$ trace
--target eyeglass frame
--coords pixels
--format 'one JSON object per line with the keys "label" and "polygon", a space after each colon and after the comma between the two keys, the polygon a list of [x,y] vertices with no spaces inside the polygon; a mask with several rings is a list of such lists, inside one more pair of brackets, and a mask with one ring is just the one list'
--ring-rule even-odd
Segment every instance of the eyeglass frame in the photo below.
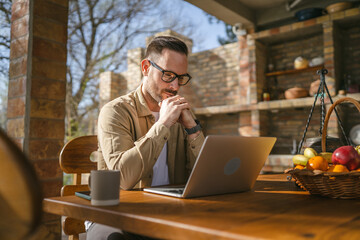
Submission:
{"label": "eyeglass frame", "polygon": [[[188,74],[188,73],[180,75],[177,74],[171,71],[162,69],[162,68],[152,61],[148,59],[147,59],[151,65],[161,72],[162,72],[162,75],[161,80],[167,83],[171,83],[172,82],[177,78],[179,79],[179,77],[185,76],[189,77],[188,81],[184,84],[180,84],[179,80],[178,83],[179,86],[183,86],[185,85],[192,79],[191,75]],[[163,79],[164,73],[167,72],[171,73],[175,75],[176,76],[171,79],[172,80],[167,81]]]}

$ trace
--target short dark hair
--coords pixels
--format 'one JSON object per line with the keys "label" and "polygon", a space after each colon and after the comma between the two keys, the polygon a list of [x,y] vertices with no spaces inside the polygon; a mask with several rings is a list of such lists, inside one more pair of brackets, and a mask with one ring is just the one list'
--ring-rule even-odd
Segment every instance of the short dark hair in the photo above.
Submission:
{"label": "short dark hair", "polygon": [[174,37],[168,36],[158,36],[153,39],[148,46],[146,50],[145,57],[146,58],[147,58],[152,54],[161,55],[163,49],[167,49],[175,51],[179,53],[182,53],[188,56],[188,49],[185,43],[179,39]]}

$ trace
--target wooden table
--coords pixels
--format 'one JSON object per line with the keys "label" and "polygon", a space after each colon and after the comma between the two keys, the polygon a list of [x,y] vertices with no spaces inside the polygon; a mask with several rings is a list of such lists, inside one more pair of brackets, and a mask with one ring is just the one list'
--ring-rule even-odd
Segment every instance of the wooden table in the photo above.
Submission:
{"label": "wooden table", "polygon": [[120,191],[120,205],[109,207],[99,207],[91,206],[90,202],[75,196],[46,198],[43,203],[44,211],[55,214],[69,216],[80,219],[86,219],[96,222],[120,228],[124,230],[156,238],[181,239],[281,239],[360,239],[360,200],[338,200],[313,196],[304,191],[299,190],[292,182],[288,182],[284,174],[278,175],[260,175],[257,181],[253,191],[241,193],[214,196],[191,199],[180,199],[152,194],[139,191]]}

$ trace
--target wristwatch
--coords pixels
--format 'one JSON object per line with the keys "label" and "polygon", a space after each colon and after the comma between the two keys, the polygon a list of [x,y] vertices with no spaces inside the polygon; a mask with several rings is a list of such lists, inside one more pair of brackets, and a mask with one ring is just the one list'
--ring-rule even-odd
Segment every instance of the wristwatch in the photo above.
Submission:
{"label": "wristwatch", "polygon": [[199,122],[196,118],[195,121],[197,125],[192,128],[185,128],[185,132],[186,131],[188,135],[193,134],[201,130],[203,128],[201,127],[200,120]]}

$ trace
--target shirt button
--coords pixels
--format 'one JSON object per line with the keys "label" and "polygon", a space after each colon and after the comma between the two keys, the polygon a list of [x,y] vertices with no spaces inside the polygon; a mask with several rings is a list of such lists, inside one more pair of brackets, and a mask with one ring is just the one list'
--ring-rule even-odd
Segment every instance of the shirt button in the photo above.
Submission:
{"label": "shirt button", "polygon": [[190,147],[193,149],[195,149],[195,146],[193,145]]}
{"label": "shirt button", "polygon": [[164,137],[164,140],[167,140],[167,137]]}

